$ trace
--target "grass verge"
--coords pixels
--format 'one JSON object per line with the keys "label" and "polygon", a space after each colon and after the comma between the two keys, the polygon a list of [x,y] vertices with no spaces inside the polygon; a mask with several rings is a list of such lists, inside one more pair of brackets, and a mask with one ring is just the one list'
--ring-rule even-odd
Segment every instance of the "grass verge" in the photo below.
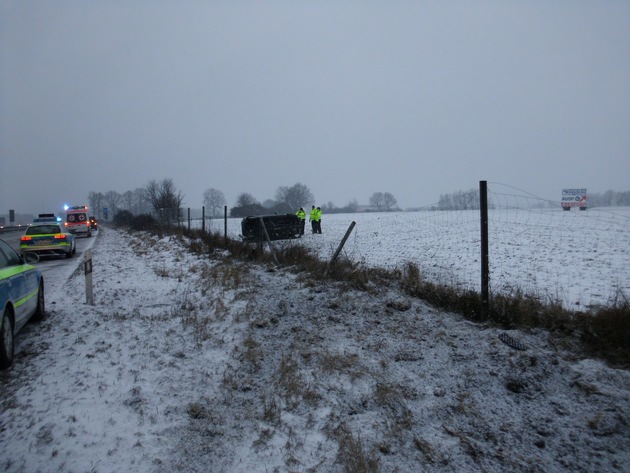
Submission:
{"label": "grass verge", "polygon": [[[517,291],[512,294],[492,294],[486,322],[507,329],[524,329],[541,328],[560,336],[571,337],[581,344],[580,351],[584,354],[602,359],[614,366],[630,368],[630,303],[622,293],[608,306],[592,308],[581,311],[572,311],[564,308],[559,301],[546,301],[537,296]],[[407,295],[419,298],[440,309],[461,314],[472,320],[481,320],[481,298],[478,292],[433,283],[424,279],[418,267],[410,262],[401,270],[386,270],[367,268],[344,258],[337,260],[332,268],[312,254],[300,244],[288,245],[274,255],[279,264],[303,275],[302,277],[315,283],[326,278],[359,290],[369,290],[380,287],[385,283],[398,284]],[[182,228],[169,228],[153,226],[143,220],[141,228],[130,229],[146,231],[162,236],[166,234],[179,236],[192,252],[226,259],[226,262],[235,260],[250,261],[270,265],[275,265],[271,253],[251,244],[225,238],[222,234]]]}

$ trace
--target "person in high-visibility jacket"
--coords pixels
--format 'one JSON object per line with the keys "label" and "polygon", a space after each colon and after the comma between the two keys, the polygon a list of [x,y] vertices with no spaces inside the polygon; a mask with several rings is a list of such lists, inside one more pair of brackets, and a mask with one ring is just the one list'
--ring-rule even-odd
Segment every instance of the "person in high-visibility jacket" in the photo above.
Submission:
{"label": "person in high-visibility jacket", "polygon": [[313,205],[309,215],[309,220],[311,223],[312,233],[317,233],[316,221],[317,219],[317,210],[314,205]]}
{"label": "person in high-visibility jacket", "polygon": [[322,212],[320,207],[317,207],[316,210],[316,214],[315,223],[316,229],[315,233],[317,233],[322,234],[321,225]]}
{"label": "person in high-visibility jacket", "polygon": [[300,221],[301,227],[301,235],[304,235],[305,224],[306,214],[305,210],[301,207],[300,208],[296,213],[296,214]]}

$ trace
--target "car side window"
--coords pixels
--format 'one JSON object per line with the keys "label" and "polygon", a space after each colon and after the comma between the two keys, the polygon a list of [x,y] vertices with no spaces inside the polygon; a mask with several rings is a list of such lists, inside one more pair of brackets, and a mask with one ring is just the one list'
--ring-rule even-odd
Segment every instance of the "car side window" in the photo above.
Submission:
{"label": "car side window", "polygon": [[2,251],[0,251],[0,269],[4,268],[8,266],[8,262],[6,257]]}
{"label": "car side window", "polygon": [[0,240],[0,267],[6,267],[12,265],[20,264],[21,260],[18,254],[5,242]]}

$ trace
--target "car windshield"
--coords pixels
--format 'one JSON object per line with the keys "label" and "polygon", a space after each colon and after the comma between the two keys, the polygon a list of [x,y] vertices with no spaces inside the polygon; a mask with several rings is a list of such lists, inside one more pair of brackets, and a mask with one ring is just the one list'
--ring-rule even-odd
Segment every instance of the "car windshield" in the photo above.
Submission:
{"label": "car windshield", "polygon": [[26,235],[36,235],[51,234],[55,234],[62,233],[58,225],[38,225],[36,226],[32,226],[27,229]]}

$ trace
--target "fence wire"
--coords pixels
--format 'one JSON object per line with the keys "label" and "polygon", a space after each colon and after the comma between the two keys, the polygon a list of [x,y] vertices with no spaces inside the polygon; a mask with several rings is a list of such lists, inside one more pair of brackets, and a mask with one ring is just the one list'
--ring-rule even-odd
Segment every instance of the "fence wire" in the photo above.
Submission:
{"label": "fence wire", "polygon": [[[517,291],[573,307],[610,304],[630,296],[630,208],[612,207],[562,211],[559,201],[550,201],[502,184],[490,183],[488,187],[488,202],[490,289],[492,294],[512,294]],[[429,281],[479,291],[481,284],[481,250],[479,196],[477,190],[457,195],[457,202],[442,201],[414,211],[383,213],[331,214],[322,217],[323,235],[315,235],[307,232],[302,239],[273,243],[277,245],[299,244],[307,247],[321,258],[327,261],[333,255],[351,222],[355,221],[356,225],[342,252],[342,256],[369,268],[399,269],[410,263],[418,266],[423,277]],[[228,238],[239,239],[241,218],[228,218],[227,223]],[[205,230],[224,233],[225,223],[223,218],[206,218]],[[184,219],[183,224],[201,229],[201,210],[191,211],[191,223]]]}

